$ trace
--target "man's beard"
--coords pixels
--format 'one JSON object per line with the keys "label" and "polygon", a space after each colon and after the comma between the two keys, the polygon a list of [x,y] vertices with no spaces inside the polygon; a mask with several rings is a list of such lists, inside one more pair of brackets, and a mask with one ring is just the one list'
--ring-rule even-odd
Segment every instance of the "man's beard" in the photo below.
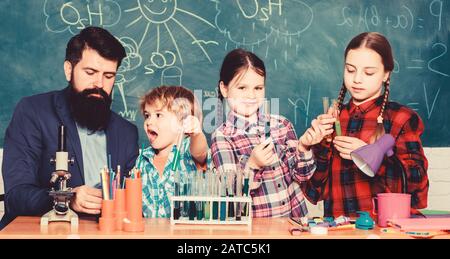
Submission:
{"label": "man's beard", "polygon": [[[86,89],[81,92],[75,92],[72,81],[68,83],[70,88],[69,100],[69,104],[71,113],[74,119],[79,126],[86,128],[93,133],[97,131],[101,131],[106,129],[108,125],[110,119],[111,113],[110,106],[112,101],[110,96],[102,89],[98,88],[90,89]],[[92,96],[88,96],[91,94],[98,94],[102,96],[102,98]]]}

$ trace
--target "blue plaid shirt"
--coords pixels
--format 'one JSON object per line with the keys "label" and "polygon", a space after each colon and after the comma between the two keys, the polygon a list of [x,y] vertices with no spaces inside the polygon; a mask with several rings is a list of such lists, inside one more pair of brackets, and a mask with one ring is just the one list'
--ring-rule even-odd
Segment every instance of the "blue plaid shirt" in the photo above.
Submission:
{"label": "blue plaid shirt", "polygon": [[[171,214],[170,202],[170,198],[174,193],[174,173],[171,169],[176,148],[175,145],[168,157],[162,177],[161,179],[158,171],[153,163],[153,159],[155,155],[155,150],[150,146],[143,151],[143,158],[141,166],[141,173],[143,193],[143,213],[145,218],[169,218]],[[197,171],[197,167],[191,154],[190,153],[190,138],[185,138],[183,141],[183,147],[180,151],[180,163],[179,161],[180,178],[182,181]],[[207,163],[208,168],[211,161],[208,154]],[[136,167],[138,167],[139,159],[136,162]]]}

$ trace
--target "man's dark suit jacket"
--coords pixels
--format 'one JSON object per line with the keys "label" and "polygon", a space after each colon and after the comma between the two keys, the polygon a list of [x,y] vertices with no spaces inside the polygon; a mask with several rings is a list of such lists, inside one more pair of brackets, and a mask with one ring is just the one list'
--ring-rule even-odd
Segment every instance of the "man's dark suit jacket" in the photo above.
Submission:
{"label": "man's dark suit jacket", "polygon": [[[5,214],[0,223],[0,230],[17,216],[24,215],[41,215],[52,209],[53,200],[48,193],[50,186],[49,181],[56,165],[50,163],[50,159],[56,155],[58,141],[58,129],[61,124],[66,127],[66,146],[69,154],[69,158],[74,157],[75,163],[68,168],[71,176],[68,182],[69,188],[85,185],[81,144],[75,122],[70,113],[68,103],[69,86],[65,89],[23,98],[16,106],[12,119],[5,133],[2,171],[5,190]],[[127,172],[134,166],[138,153],[138,131],[136,126],[112,112],[108,126],[105,131],[107,142],[107,153],[111,155],[112,168],[116,168],[120,164],[123,172]]]}

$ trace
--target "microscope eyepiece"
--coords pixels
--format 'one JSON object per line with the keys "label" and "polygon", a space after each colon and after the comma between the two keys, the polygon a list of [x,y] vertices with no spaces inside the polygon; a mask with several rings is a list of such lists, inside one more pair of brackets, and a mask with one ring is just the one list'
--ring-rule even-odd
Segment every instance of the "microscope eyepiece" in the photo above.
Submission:
{"label": "microscope eyepiece", "polygon": [[60,125],[58,133],[58,151],[66,151],[66,129],[64,125]]}

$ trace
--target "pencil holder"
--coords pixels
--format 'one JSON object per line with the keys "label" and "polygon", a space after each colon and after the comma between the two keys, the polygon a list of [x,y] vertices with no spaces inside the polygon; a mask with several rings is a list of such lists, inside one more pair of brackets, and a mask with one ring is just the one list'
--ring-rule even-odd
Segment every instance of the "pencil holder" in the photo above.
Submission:
{"label": "pencil holder", "polygon": [[111,232],[116,230],[115,222],[116,220],[114,216],[114,201],[112,200],[102,200],[102,207],[101,216],[99,219],[99,230],[105,232]]}
{"label": "pencil holder", "polygon": [[123,230],[129,232],[144,232],[144,223],[142,213],[142,185],[141,178],[136,178],[132,179],[127,177],[126,182],[126,187],[125,191],[126,195],[126,205],[127,215],[125,219],[124,217],[123,224]]}
{"label": "pencil holder", "polygon": [[115,190],[114,203],[114,214],[116,221],[116,229],[118,230],[122,230],[123,228],[123,219],[127,217],[126,204],[126,194],[125,189],[117,189]]}

